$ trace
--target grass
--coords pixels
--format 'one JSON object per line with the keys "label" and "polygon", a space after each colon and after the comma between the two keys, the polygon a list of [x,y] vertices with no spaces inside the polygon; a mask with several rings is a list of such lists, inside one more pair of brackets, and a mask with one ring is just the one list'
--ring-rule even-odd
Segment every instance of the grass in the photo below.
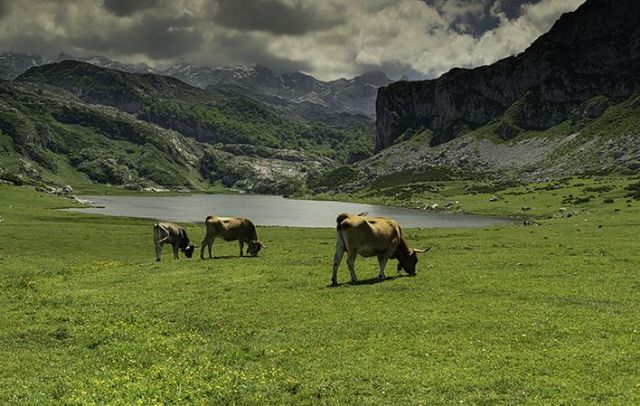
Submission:
{"label": "grass", "polygon": [[[577,210],[575,216],[540,220],[541,226],[468,229],[405,229],[412,247],[435,246],[419,261],[417,278],[397,276],[390,264],[387,281],[350,286],[344,262],[339,273],[340,287],[329,288],[335,233],[333,229],[259,228],[260,238],[270,247],[257,258],[238,258],[236,243],[216,243],[216,260],[173,260],[167,247],[160,263],[154,262],[150,221],[86,215],[50,210],[73,202],[40,194],[28,189],[0,186],[0,403],[72,403],[363,404],[431,404],[454,403],[493,404],[636,404],[640,402],[640,258],[636,253],[640,214],[635,200],[629,208],[617,185],[606,193],[615,203],[603,205],[598,197]],[[539,201],[556,201],[571,191],[595,185],[571,180],[564,190],[530,186]],[[361,280],[373,282],[377,272],[376,260],[359,258],[355,265]],[[199,225],[186,225],[190,235],[198,244],[204,233]]]}
{"label": "grass", "polygon": [[[471,180],[431,181],[416,181],[412,183],[375,185],[351,194],[319,194],[309,198],[325,200],[343,200],[422,209],[427,205],[435,203],[442,208],[449,202],[453,202],[450,212],[475,214],[516,216],[538,218],[548,218],[556,216],[566,211],[573,212],[601,208],[604,199],[614,199],[615,204],[613,208],[626,208],[629,192],[627,188],[637,182],[637,177],[623,176],[588,178],[568,178],[560,181],[546,182],[524,185],[495,183]],[[589,202],[574,204],[585,197],[590,197]],[[491,201],[494,196],[499,197],[497,201]]]}

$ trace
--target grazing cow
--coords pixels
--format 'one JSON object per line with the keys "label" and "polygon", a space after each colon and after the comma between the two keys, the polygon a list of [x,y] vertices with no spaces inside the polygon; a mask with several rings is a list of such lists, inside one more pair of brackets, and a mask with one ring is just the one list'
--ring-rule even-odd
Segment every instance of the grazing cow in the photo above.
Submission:
{"label": "grazing cow", "polygon": [[196,247],[195,245],[191,244],[188,236],[185,230],[181,227],[177,225],[169,223],[158,223],[153,225],[154,237],[154,241],[156,253],[156,261],[160,261],[161,252],[164,243],[168,243],[172,245],[174,258],[178,260],[178,250],[181,250],[187,258],[191,258]]}
{"label": "grazing cow", "polygon": [[355,260],[358,254],[364,257],[377,256],[380,268],[379,277],[382,281],[385,277],[384,272],[388,259],[398,259],[398,271],[403,269],[411,276],[416,275],[417,253],[429,251],[409,248],[406,241],[403,237],[401,227],[395,220],[382,217],[371,217],[364,215],[354,215],[343,213],[337,217],[337,230],[336,249],[333,267],[332,284],[337,286],[337,271],[346,250],[347,254],[347,262],[352,282],[357,282],[357,277],[355,271]]}
{"label": "grazing cow", "polygon": [[244,218],[218,217],[210,215],[205,219],[205,228],[206,234],[202,244],[200,259],[204,259],[204,248],[208,247],[209,258],[212,258],[212,246],[215,239],[220,238],[226,241],[231,241],[238,240],[240,248],[240,256],[243,256],[244,242],[248,243],[247,254],[253,257],[256,257],[261,248],[265,247],[258,239],[256,228],[255,224],[251,220]]}

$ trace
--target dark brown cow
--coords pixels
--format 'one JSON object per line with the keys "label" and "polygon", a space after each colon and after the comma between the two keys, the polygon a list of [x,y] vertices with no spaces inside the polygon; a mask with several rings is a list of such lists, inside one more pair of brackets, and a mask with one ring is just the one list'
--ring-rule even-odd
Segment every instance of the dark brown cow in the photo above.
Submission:
{"label": "dark brown cow", "polygon": [[332,284],[337,286],[337,272],[344,253],[347,252],[347,261],[352,283],[358,282],[355,270],[355,260],[358,254],[364,257],[377,256],[379,264],[379,279],[385,279],[384,272],[388,259],[398,259],[398,271],[403,269],[411,276],[416,275],[417,253],[428,251],[409,248],[406,241],[403,237],[401,227],[395,220],[382,217],[372,217],[364,215],[354,215],[343,213],[337,217],[337,228],[336,249],[333,267]]}
{"label": "dark brown cow", "polygon": [[253,257],[257,256],[258,252],[265,246],[258,240],[256,225],[250,220],[245,218],[208,216],[205,221],[205,226],[206,234],[202,244],[200,259],[204,259],[204,248],[208,247],[209,258],[212,258],[212,248],[214,240],[218,238],[228,241],[238,240],[240,248],[240,256],[243,256],[244,243],[248,243],[247,254]]}
{"label": "dark brown cow", "polygon": [[170,223],[158,223],[153,225],[154,237],[154,242],[156,253],[156,261],[160,261],[161,253],[164,243],[168,243],[172,245],[174,258],[178,260],[178,250],[182,251],[187,258],[191,258],[196,247],[195,245],[191,244],[188,236],[185,230],[180,226]]}

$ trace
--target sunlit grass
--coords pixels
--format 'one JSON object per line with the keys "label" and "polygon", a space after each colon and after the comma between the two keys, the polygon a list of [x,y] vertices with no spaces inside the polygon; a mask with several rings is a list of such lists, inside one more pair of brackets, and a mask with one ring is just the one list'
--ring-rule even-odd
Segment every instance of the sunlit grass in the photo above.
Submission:
{"label": "sunlit grass", "polygon": [[[0,186],[0,394],[1,403],[195,403],[432,404],[443,403],[634,404],[640,402],[640,256],[636,255],[640,217],[637,200],[628,204],[616,184],[611,205],[594,198],[586,207],[570,208],[576,214],[541,221],[539,226],[490,227],[478,229],[405,229],[410,245],[435,247],[419,261],[417,277],[397,276],[390,266],[388,281],[350,286],[345,263],[339,271],[339,288],[329,288],[336,231],[329,229],[259,228],[260,237],[269,245],[257,258],[238,258],[236,243],[216,243],[216,260],[173,260],[167,247],[161,263],[155,263],[150,221],[84,215],[50,210],[71,204],[68,200],[52,198],[29,190]],[[565,190],[538,190],[516,198],[531,201],[557,203],[572,190],[583,188],[572,184]],[[484,202],[484,195],[469,196],[480,212],[503,204],[518,212],[523,201],[503,195],[511,203]],[[359,279],[372,280],[377,274],[376,260],[359,258],[356,263]],[[188,225],[189,234],[197,243],[203,236],[202,226]]]}

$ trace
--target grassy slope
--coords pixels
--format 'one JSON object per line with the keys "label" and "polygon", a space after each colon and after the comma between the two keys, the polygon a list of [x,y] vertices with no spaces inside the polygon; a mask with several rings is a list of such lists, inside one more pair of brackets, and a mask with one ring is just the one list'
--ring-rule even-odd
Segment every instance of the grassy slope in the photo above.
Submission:
{"label": "grassy slope", "polygon": [[[346,200],[412,208],[423,208],[427,205],[438,204],[440,209],[444,208],[448,202],[454,202],[453,207],[448,211],[460,213],[500,215],[511,215],[536,218],[544,218],[563,215],[563,213],[595,209],[605,207],[613,210],[625,208],[628,203],[626,187],[637,181],[639,177],[618,177],[612,176],[585,179],[569,178],[562,180],[528,185],[506,186],[489,182],[465,180],[439,181],[421,181],[405,184],[384,184],[376,188],[372,187],[350,194],[320,194],[308,197],[313,199],[328,200]],[[576,198],[589,198],[588,202],[576,202]],[[613,199],[613,203],[603,205],[605,199]],[[495,196],[499,197],[498,201],[490,201]]]}
{"label": "grassy slope", "polygon": [[80,98],[91,103],[104,104],[135,113],[136,117],[168,129],[176,130],[186,136],[206,143],[247,144],[280,148],[293,148],[326,155],[344,162],[351,152],[365,151],[370,152],[373,146],[373,129],[371,125],[349,126],[342,128],[334,128],[318,123],[307,123],[287,118],[279,112],[243,95],[226,90],[217,89],[206,91],[189,85],[174,78],[153,74],[134,74],[99,67],[86,63],[74,61],[64,61],[60,63],[35,67],[20,75],[17,81],[49,84],[80,94]]}
{"label": "grassy slope", "polygon": [[[203,188],[207,186],[197,170],[198,147],[196,143],[182,137],[176,133],[164,130],[112,109],[105,109],[87,105],[68,93],[48,86],[12,82],[0,85],[0,95],[7,96],[0,101],[0,128],[0,174],[4,169],[9,173],[21,174],[24,158],[33,163],[46,183],[69,184],[75,187],[92,185],[92,181],[109,181],[115,184],[144,182],[145,186],[149,181],[175,187],[186,185],[195,188]],[[125,180],[122,173],[131,173],[131,179]],[[115,174],[110,173],[109,168],[115,169]]]}
{"label": "grassy slope", "polygon": [[[463,133],[464,137],[455,142],[443,144],[437,147],[429,147],[433,134],[429,128],[408,129],[396,139],[391,149],[381,152],[381,156],[391,157],[391,159],[376,159],[365,161],[367,177],[382,173],[405,182],[415,172],[427,177],[453,178],[510,179],[527,179],[544,168],[541,174],[536,175],[537,179],[614,174],[621,175],[637,174],[640,167],[640,150],[637,142],[640,125],[640,94],[635,94],[624,100],[614,100],[599,96],[587,100],[571,114],[567,120],[545,130],[525,130],[512,123],[520,102],[516,102],[504,115],[477,128]],[[476,153],[473,149],[465,150],[464,146],[480,141],[487,142],[501,146],[496,150],[515,148],[536,139],[537,145],[551,148],[532,163],[524,159],[521,166],[515,164],[508,169],[496,164],[507,158],[500,153],[491,154],[487,151],[480,154],[481,159],[471,159],[472,165],[468,166],[460,163],[460,158],[467,158],[460,151],[464,150],[473,157]],[[500,139],[500,128],[506,124],[512,126],[513,134],[506,140]],[[602,103],[602,110],[594,112],[587,106]],[[425,154],[416,160],[414,156],[417,150]],[[396,157],[407,157],[404,161]],[[449,160],[438,159],[449,156]],[[335,185],[324,185],[335,189]],[[535,155],[536,150],[530,149]]]}
{"label": "grassy slope", "polygon": [[[391,404],[396,403],[606,403],[631,404],[640,402],[640,324],[640,280],[637,241],[640,219],[637,202],[628,208],[619,190],[614,205],[596,205],[574,217],[542,221],[542,226],[446,230],[410,229],[406,233],[413,246],[435,246],[421,261],[417,278],[399,277],[377,284],[328,286],[335,237],[332,229],[260,228],[260,237],[270,246],[257,259],[237,258],[237,244],[218,243],[217,260],[171,260],[168,248],[160,265],[154,262],[149,221],[80,215],[48,209],[71,204],[32,191],[0,186],[0,402],[109,402],[127,404],[137,401],[247,403]],[[360,259],[356,262],[361,280],[376,276],[376,260]],[[189,233],[197,242],[203,234],[200,226],[189,226]],[[344,283],[348,274],[343,263],[338,278]],[[536,191],[540,200],[552,192]]]}

